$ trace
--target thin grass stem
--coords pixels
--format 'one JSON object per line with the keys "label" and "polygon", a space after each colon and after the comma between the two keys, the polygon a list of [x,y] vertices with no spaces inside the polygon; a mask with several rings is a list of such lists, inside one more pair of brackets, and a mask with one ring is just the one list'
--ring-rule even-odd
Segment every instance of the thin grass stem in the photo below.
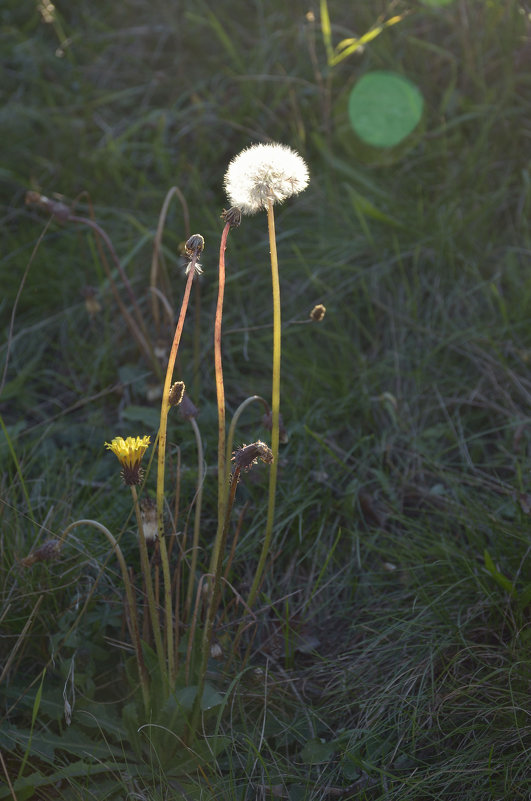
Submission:
{"label": "thin grass stem", "polygon": [[157,289],[159,269],[159,258],[164,228],[170,202],[174,196],[178,197],[182,207],[184,221],[186,240],[190,235],[190,226],[188,206],[185,198],[181,190],[176,186],[172,186],[167,193],[160,213],[154,242],[150,276],[150,288],[152,292],[152,314],[156,329],[159,334],[160,320],[160,314],[157,299],[158,292],[161,290]]}
{"label": "thin grass stem", "polygon": [[190,728],[192,734],[196,731],[199,717],[201,702],[204,688],[212,637],[213,626],[216,612],[219,604],[223,555],[227,539],[232,508],[241,470],[240,466],[235,466],[231,479],[229,495],[226,506],[222,534],[219,545],[213,578],[213,584],[210,594],[203,634],[202,645],[201,661],[198,679],[198,690],[193,707]]}

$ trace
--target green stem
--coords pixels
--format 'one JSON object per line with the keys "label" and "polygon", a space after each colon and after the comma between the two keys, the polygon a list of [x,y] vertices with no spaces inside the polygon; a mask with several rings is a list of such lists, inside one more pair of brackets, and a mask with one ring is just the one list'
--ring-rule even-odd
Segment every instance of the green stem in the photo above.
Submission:
{"label": "green stem", "polygon": [[191,735],[196,731],[200,712],[201,700],[203,694],[210,650],[214,620],[219,603],[221,584],[221,576],[223,564],[223,556],[227,539],[231,514],[240,473],[240,467],[235,467],[231,480],[228,500],[226,507],[225,514],[214,573],[212,590],[210,596],[203,635],[201,663],[198,680],[198,688],[191,717],[190,730]]}
{"label": "green stem", "polygon": [[187,592],[184,617],[187,621],[191,607],[199,546],[201,513],[204,476],[203,451],[200,432],[195,418],[191,418],[190,421],[194,430],[197,448],[198,466],[198,474],[195,507],[194,528],[192,546],[192,554],[189,572]]}
{"label": "green stem", "polygon": [[130,631],[136,653],[137,663],[142,690],[145,710],[147,715],[150,707],[149,679],[142,652],[136,605],[126,563],[119,545],[112,533],[103,525],[97,521],[90,519],[81,519],[70,524],[64,531],[61,537],[63,541],[73,528],[83,525],[92,526],[104,534],[110,543],[117,557],[121,571],[128,605],[130,624]]}
{"label": "green stem", "polygon": [[154,594],[150,565],[144,533],[136,486],[131,485],[131,489],[139,533],[139,545],[141,564],[146,590],[148,606],[159,665],[161,680],[167,681],[167,676],[164,661],[164,652],[160,629],[160,623],[157,606]]}
{"label": "green stem", "polygon": [[226,438],[225,425],[225,402],[221,350],[221,334],[225,278],[225,252],[228,233],[231,227],[228,221],[223,228],[220,246],[219,265],[218,297],[216,311],[214,335],[214,351],[215,373],[218,413],[218,521],[216,537],[214,542],[210,565],[210,572],[214,572],[217,562],[224,525],[226,501],[226,467],[225,442]]}
{"label": "green stem", "polygon": [[267,209],[272,277],[273,313],[273,364],[272,387],[272,418],[271,447],[273,458],[270,468],[268,506],[266,528],[262,549],[251,589],[248,598],[247,603],[250,608],[254,601],[260,585],[271,543],[275,509],[275,501],[278,465],[279,435],[280,383],[281,349],[281,313],[280,290],[273,204],[269,200]]}
{"label": "green stem", "polygon": [[197,257],[197,252],[191,262],[179,317],[169,358],[162,398],[159,432],[157,481],[157,517],[161,562],[164,581],[166,642],[168,659],[168,670],[170,683],[173,687],[175,658],[173,644],[172,605],[172,591],[168,557],[164,534],[164,522],[163,518],[164,506],[164,493],[165,459],[167,432],[167,421],[169,409],[169,396],[175,363],[188,306],[191,288],[194,276]]}

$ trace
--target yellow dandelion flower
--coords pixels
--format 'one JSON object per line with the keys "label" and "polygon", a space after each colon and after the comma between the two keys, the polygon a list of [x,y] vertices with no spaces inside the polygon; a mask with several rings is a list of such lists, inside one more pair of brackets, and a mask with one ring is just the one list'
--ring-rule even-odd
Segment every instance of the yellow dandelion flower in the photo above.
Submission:
{"label": "yellow dandelion flower", "polygon": [[127,437],[125,440],[121,437],[116,437],[109,443],[105,442],[105,447],[112,451],[117,457],[122,467],[122,477],[125,484],[129,486],[136,485],[141,483],[143,474],[141,468],[141,461],[150,443],[150,436],[136,437]]}

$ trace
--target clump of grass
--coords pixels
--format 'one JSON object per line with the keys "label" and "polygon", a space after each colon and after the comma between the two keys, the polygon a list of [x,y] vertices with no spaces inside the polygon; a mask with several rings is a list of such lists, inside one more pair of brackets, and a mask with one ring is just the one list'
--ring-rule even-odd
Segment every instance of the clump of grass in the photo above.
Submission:
{"label": "clump of grass", "polygon": [[[185,389],[184,381],[173,382],[175,366],[188,309],[193,279],[203,273],[198,260],[204,248],[204,238],[197,233],[187,240],[185,250],[190,261],[186,270],[187,280],[166,370],[157,438],[158,449],[156,503],[157,532],[156,543],[163,578],[164,614],[161,635],[160,624],[158,569],[154,571],[148,553],[144,520],[137,491],[144,478],[141,461],[150,444],[150,436],[116,437],[106,445],[117,457],[122,467],[122,480],[130,487],[138,531],[141,571],[148,615],[144,615],[141,635],[140,614],[136,606],[135,591],[120,544],[107,528],[95,520],[80,519],[65,529],[62,540],[77,526],[92,526],[105,535],[118,559],[126,596],[126,617],[134,650],[143,704],[143,717],[159,724],[167,722],[158,716],[180,687],[189,688],[194,692],[190,715],[186,706],[174,715],[171,729],[183,737],[186,746],[195,741],[199,730],[199,719],[206,695],[213,692],[205,682],[211,652],[214,624],[220,601],[225,552],[236,491],[241,473],[260,460],[270,465],[275,463],[275,453],[261,440],[236,451],[228,492],[226,488],[227,471],[226,462],[225,403],[221,349],[221,332],[225,278],[225,250],[229,229],[240,223],[241,211],[235,206],[223,215],[225,222],[220,248],[218,293],[214,337],[214,354],[218,415],[218,524],[212,552],[210,573],[199,578],[193,613],[191,604],[200,524],[200,508],[196,513],[192,560],[187,583],[181,575],[186,560],[183,540],[176,570],[172,573],[166,539],[165,515],[167,426],[170,408],[183,404]],[[271,421],[272,443],[278,457],[280,421],[279,408],[280,364],[280,301],[272,203],[302,190],[307,182],[307,170],[301,158],[288,148],[276,145],[251,148],[251,166],[247,151],[231,163],[226,181],[228,190],[247,213],[267,206],[272,250],[274,329],[273,394]],[[36,193],[28,193],[27,202],[48,210],[60,222],[85,223],[103,239],[119,271],[126,290],[135,309],[138,323],[144,334],[147,330],[135,296],[109,238],[95,222],[72,213],[68,206]],[[260,583],[271,538],[276,480],[275,476],[270,489],[269,510],[265,541],[247,606],[249,611]],[[147,667],[147,650],[154,643],[158,671],[155,676]],[[180,665],[179,648],[181,633],[187,638],[185,666]],[[24,561],[27,567],[40,560],[40,549]],[[125,320],[131,322],[124,304],[119,303]],[[160,249],[160,223],[154,248]],[[186,599],[181,598],[181,589],[187,584]],[[107,269],[107,275],[117,295],[111,274]],[[197,452],[203,453],[199,435]],[[164,220],[168,196],[161,216]],[[155,352],[141,347],[143,354]],[[202,483],[204,478],[200,469],[198,480]],[[178,525],[176,512],[172,526]],[[235,539],[230,560],[234,558]]]}

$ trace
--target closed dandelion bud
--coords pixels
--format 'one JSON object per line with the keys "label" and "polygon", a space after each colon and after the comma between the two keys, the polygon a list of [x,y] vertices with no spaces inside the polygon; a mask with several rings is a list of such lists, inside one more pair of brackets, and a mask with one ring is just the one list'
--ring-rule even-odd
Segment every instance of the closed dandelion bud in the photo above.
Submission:
{"label": "closed dandelion bud", "polygon": [[89,286],[85,286],[81,291],[83,296],[85,300],[85,305],[87,312],[92,319],[101,311],[101,305],[97,298],[97,293],[94,287]]}
{"label": "closed dandelion bud", "polygon": [[182,402],[185,390],[185,384],[181,381],[177,381],[171,386],[169,393],[169,402],[170,406],[179,406]]}
{"label": "closed dandelion bud", "polygon": [[59,201],[52,200],[37,192],[29,190],[26,194],[25,201],[26,205],[34,205],[50,213],[61,223],[67,222],[71,215],[69,207]]}
{"label": "closed dandelion bud", "polygon": [[273,460],[273,454],[270,448],[260,440],[249,445],[245,445],[234,452],[232,459],[234,462],[235,469],[242,470],[249,470],[260,459],[265,463],[271,463]]}
{"label": "closed dandelion bud", "polygon": [[182,417],[186,420],[190,420],[197,417],[199,413],[198,409],[191,400],[185,390],[179,406],[179,411]]}
{"label": "closed dandelion bud", "polygon": [[152,498],[145,497],[140,500],[140,506],[144,538],[147,543],[156,542],[158,535],[156,503]]}
{"label": "closed dandelion bud", "polygon": [[215,642],[211,644],[210,649],[210,654],[211,658],[216,659],[220,659],[223,655],[223,651],[220,644]]}
{"label": "closed dandelion bud", "polygon": [[198,261],[200,255],[204,248],[204,238],[199,234],[194,234],[186,241],[185,248],[186,254],[191,260],[185,272],[187,276],[192,268],[194,271],[195,275],[202,275],[202,268]]}
{"label": "closed dandelion bud", "polygon": [[198,258],[204,248],[205,242],[203,236],[199,234],[194,234],[186,241],[185,248],[186,254],[190,257],[197,254]]}
{"label": "closed dandelion bud", "polygon": [[28,556],[21,560],[21,564],[25,567],[30,567],[37,562],[45,562],[52,561],[58,558],[60,554],[61,546],[60,540],[54,539],[50,539],[45,542],[38,548],[30,553]]}
{"label": "closed dandelion bud", "polygon": [[310,318],[312,322],[320,322],[324,319],[326,312],[326,307],[322,304],[318,304],[310,311]]}
{"label": "closed dandelion bud", "polygon": [[117,457],[122,467],[121,475],[124,482],[127,486],[137,485],[141,483],[143,476],[143,472],[140,465],[143,456],[150,444],[150,436],[137,437],[127,437],[125,440],[121,437],[116,437],[109,443],[105,442],[105,447],[112,451]]}

